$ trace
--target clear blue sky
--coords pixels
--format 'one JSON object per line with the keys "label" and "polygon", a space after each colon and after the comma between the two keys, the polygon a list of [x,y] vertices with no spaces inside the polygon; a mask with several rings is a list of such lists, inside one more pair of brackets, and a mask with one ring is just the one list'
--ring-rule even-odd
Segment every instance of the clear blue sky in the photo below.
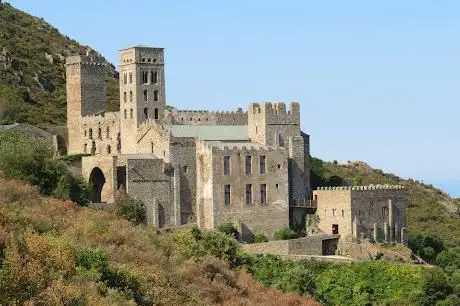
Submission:
{"label": "clear blue sky", "polygon": [[9,2],[28,13],[42,17],[70,37],[99,51],[114,63],[118,63],[117,50],[135,44],[143,44],[164,47],[166,53],[167,103],[184,109],[232,109],[256,101],[301,101],[302,129],[311,135],[311,154],[329,161],[364,160],[374,167],[406,177],[412,177],[442,187],[454,195],[460,196],[460,145],[458,136],[460,131],[460,1],[364,1],[210,1],[117,1],[67,1],[49,0],[43,1],[15,0]]}

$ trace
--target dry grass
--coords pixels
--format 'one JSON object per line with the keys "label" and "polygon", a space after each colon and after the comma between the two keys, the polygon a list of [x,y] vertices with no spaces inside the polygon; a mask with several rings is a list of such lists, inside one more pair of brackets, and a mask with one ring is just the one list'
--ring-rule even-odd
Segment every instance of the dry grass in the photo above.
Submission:
{"label": "dry grass", "polygon": [[65,302],[77,301],[90,305],[125,305],[134,304],[133,300],[123,292],[116,290],[103,291],[100,285],[89,277],[79,273],[71,251],[72,247],[104,251],[107,256],[110,265],[137,279],[142,293],[156,303],[163,305],[318,305],[314,300],[307,296],[283,293],[276,289],[268,289],[259,284],[245,271],[235,271],[230,269],[225,262],[209,257],[202,262],[184,261],[174,248],[171,237],[167,234],[158,235],[152,230],[143,226],[134,226],[126,220],[120,219],[110,212],[79,207],[71,202],[41,197],[37,189],[25,183],[6,179],[0,175],[0,256],[8,265],[11,278],[6,280],[10,287],[10,296],[5,300],[26,303],[56,305]]}

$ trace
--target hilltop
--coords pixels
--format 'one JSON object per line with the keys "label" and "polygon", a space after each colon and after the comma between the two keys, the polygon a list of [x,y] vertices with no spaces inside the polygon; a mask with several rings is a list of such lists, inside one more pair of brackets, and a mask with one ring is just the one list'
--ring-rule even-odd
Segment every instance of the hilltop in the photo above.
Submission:
{"label": "hilltop", "polygon": [[337,186],[347,184],[357,185],[380,184],[396,184],[405,186],[407,189],[407,194],[410,204],[408,212],[408,227],[410,233],[416,233],[435,234],[442,238],[449,246],[458,245],[460,238],[460,213],[459,215],[460,204],[458,200],[452,198],[447,194],[431,185],[427,185],[421,182],[410,179],[403,179],[393,174],[386,173],[379,169],[375,169],[363,162],[357,161],[344,163],[332,162],[325,162],[316,158],[312,158],[312,187],[323,186]]}
{"label": "hilltop", "polygon": [[[0,124],[13,121],[22,122],[38,125],[64,125],[66,121],[65,65],[65,56],[79,54],[85,54],[90,47],[81,45],[76,41],[62,34],[54,27],[40,18],[32,16],[13,7],[7,3],[0,3]],[[114,110],[118,109],[119,98],[117,77],[115,67],[110,64],[107,69],[107,84],[108,110]]]}

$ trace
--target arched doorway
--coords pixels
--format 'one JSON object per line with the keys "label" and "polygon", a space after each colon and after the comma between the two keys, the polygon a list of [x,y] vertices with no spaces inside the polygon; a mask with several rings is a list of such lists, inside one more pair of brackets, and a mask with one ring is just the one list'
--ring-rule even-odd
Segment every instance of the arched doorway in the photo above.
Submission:
{"label": "arched doorway", "polygon": [[89,182],[94,188],[95,194],[95,202],[100,204],[101,200],[101,196],[103,185],[104,185],[106,181],[103,173],[100,168],[96,167],[92,171],[90,175]]}

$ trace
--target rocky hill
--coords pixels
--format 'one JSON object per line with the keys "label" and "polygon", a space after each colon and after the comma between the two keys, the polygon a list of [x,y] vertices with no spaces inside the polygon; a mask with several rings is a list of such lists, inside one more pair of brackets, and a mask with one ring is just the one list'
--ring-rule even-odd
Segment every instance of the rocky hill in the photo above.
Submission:
{"label": "rocky hill", "polygon": [[435,234],[442,238],[447,244],[452,246],[460,244],[460,204],[458,200],[452,198],[447,194],[436,188],[411,179],[405,180],[393,174],[385,173],[379,169],[375,169],[363,162],[358,161],[345,163],[329,162],[325,162],[316,158],[312,158],[312,187],[323,186],[358,185],[377,184],[398,184],[406,186],[407,190],[407,195],[410,202],[410,207],[408,213],[409,232],[418,233]]}
{"label": "rocky hill", "polygon": [[[34,17],[17,9],[6,3],[0,3],[0,124],[13,121],[26,122],[31,124],[62,125],[66,123],[66,107],[65,74],[64,64],[66,55],[85,54],[87,49],[92,49],[87,46],[83,46],[68,37],[63,35],[54,27],[40,18]],[[115,110],[118,106],[119,100],[115,68],[112,64],[107,69],[107,78],[108,106],[109,110]]]}

